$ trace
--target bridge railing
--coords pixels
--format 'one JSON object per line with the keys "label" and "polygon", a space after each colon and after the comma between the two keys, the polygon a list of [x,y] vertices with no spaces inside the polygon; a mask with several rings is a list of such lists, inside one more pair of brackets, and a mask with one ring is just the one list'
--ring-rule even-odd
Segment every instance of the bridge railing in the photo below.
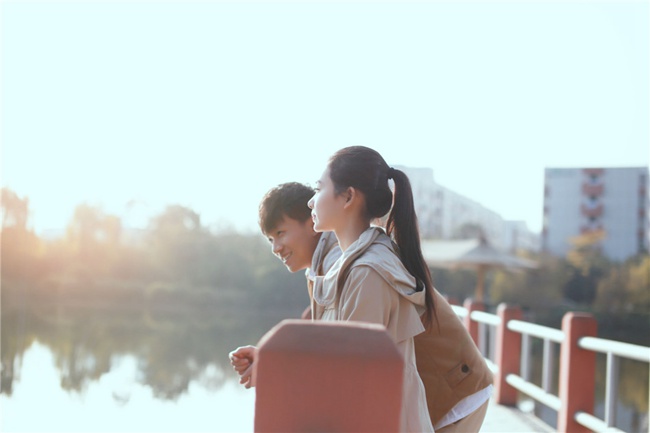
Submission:
{"label": "bridge railing", "polygon": [[[482,303],[467,299],[463,306],[451,305],[457,315],[464,323],[495,375],[495,402],[512,406],[517,405],[518,391],[558,412],[557,432],[623,432],[616,427],[616,402],[618,394],[619,360],[623,358],[650,363],[650,348],[596,337],[597,325],[595,318],[589,314],[569,312],[563,317],[561,330],[522,321],[522,309],[504,304],[498,305],[497,314],[486,313]],[[594,404],[596,361],[596,353],[606,354],[605,420],[594,416]],[[531,338],[537,338],[543,341],[541,387],[531,382]],[[560,345],[558,394],[552,393],[555,370],[556,348]]]}

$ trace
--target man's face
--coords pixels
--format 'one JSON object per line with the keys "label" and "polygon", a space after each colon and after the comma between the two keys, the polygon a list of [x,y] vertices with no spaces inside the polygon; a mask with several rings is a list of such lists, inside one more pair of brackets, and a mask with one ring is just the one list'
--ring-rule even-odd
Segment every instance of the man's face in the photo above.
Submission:
{"label": "man's face", "polygon": [[313,222],[310,218],[303,222],[284,216],[276,226],[267,234],[267,238],[272,246],[272,252],[283,262],[290,272],[295,272],[306,269],[310,267],[313,254],[320,238],[320,234],[313,230]]}

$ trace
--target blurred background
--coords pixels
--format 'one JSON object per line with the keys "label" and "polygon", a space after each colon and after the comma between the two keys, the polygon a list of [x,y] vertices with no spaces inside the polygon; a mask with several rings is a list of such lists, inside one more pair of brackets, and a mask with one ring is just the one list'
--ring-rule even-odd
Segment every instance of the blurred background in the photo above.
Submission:
{"label": "blurred background", "polygon": [[[648,215],[650,13],[647,1],[398,2],[146,1],[35,2],[6,0],[0,4],[2,64],[2,223],[0,428],[4,431],[252,431],[254,392],[240,389],[226,354],[241,344],[255,344],[278,320],[299,316],[308,302],[303,273],[288,273],[257,228],[257,207],[265,191],[282,182],[316,183],[330,155],[345,145],[366,145],[379,151],[388,163],[407,172],[413,184],[422,238],[427,241],[486,238],[495,248],[538,263],[537,269],[517,272],[494,269],[486,275],[486,301],[492,310],[501,302],[521,305],[530,321],[558,328],[565,310],[591,311],[599,320],[599,336],[650,346],[650,273]],[[626,431],[639,431],[648,421],[647,366],[632,364],[622,367],[619,419]],[[475,294],[476,270],[432,266],[434,283],[441,292],[460,301]]]}

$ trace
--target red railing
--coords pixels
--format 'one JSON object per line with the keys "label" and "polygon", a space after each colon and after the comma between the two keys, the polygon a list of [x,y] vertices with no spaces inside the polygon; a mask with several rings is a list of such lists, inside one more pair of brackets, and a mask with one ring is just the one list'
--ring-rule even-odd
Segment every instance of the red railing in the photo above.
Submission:
{"label": "red railing", "polygon": [[[618,382],[617,371],[614,367],[620,357],[650,363],[650,347],[634,345],[615,341],[596,338],[597,324],[594,317],[586,313],[567,312],[563,318],[561,330],[521,321],[522,313],[520,308],[504,304],[498,305],[497,314],[484,313],[484,304],[466,299],[464,307],[452,306],[458,315],[465,323],[495,374],[495,401],[500,404],[513,406],[517,403],[517,393],[521,392],[558,412],[556,431],[561,432],[622,432],[613,426],[616,422],[615,405],[617,389],[613,384]],[[604,421],[594,416],[594,404],[596,353],[607,353],[607,383]],[[544,340],[542,387],[533,384],[529,379],[530,336]],[[558,395],[551,394],[554,363],[552,342],[560,345],[560,351]],[[492,326],[496,338],[493,360],[488,357],[486,333],[480,330]]]}

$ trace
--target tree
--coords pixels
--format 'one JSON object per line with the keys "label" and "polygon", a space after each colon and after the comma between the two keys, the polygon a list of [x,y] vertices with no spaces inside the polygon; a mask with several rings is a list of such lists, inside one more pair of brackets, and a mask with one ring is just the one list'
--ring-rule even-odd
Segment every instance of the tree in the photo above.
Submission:
{"label": "tree", "polygon": [[638,309],[647,313],[650,312],[650,254],[643,254],[636,260],[631,261],[629,265],[629,270],[626,288],[630,295],[630,304],[634,306]]}
{"label": "tree", "polygon": [[599,281],[595,305],[600,311],[615,312],[630,312],[635,311],[647,314],[650,310],[650,254],[641,254],[621,264],[614,265],[604,278]]}
{"label": "tree", "polygon": [[568,299],[577,303],[587,305],[591,305],[595,299],[598,284],[600,279],[607,274],[610,267],[610,262],[602,254],[600,245],[606,234],[603,230],[600,231],[588,232],[570,239],[572,247],[567,254],[567,261],[570,265],[569,270],[569,277],[564,287],[564,296]]}
{"label": "tree", "polygon": [[2,206],[2,227],[5,228],[11,227],[26,230],[29,213],[29,201],[27,197],[21,198],[14,192],[8,188],[4,187],[1,192]]}
{"label": "tree", "polygon": [[32,230],[27,227],[29,212],[29,198],[21,198],[11,190],[3,187],[1,205],[3,217],[1,239],[2,256],[1,269],[3,283],[17,279],[33,281],[41,274],[41,267],[42,245],[40,240]]}
{"label": "tree", "polygon": [[164,279],[190,285],[195,282],[200,271],[206,245],[206,241],[210,242],[209,232],[201,226],[200,217],[197,213],[186,207],[178,205],[167,206],[163,213],[151,219],[147,240],[153,267],[156,273]]}
{"label": "tree", "polygon": [[102,277],[107,277],[111,275],[116,264],[120,261],[122,248],[121,241],[122,228],[120,217],[104,213],[101,208],[89,205],[84,203],[76,207],[72,219],[67,228],[65,242],[66,255],[69,259],[65,266],[71,272],[73,276],[86,282]]}
{"label": "tree", "polygon": [[529,310],[538,310],[551,307],[560,303],[563,295],[560,289],[566,282],[567,278],[565,261],[549,256],[542,256],[536,259],[539,264],[538,268],[532,270],[513,272],[498,270],[494,273],[494,279],[490,288],[491,301],[496,304],[503,302],[518,305]]}

